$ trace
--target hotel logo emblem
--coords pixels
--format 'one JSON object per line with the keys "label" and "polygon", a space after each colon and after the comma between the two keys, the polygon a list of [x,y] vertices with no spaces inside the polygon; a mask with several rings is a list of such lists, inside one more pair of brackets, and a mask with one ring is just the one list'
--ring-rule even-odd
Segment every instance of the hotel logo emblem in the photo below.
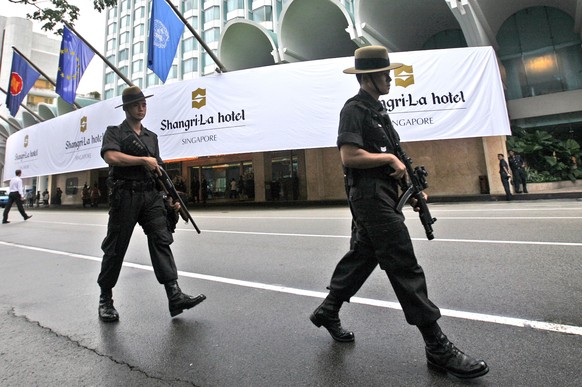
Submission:
{"label": "hotel logo emblem", "polygon": [[416,83],[414,82],[413,65],[404,65],[394,70],[395,84],[396,86],[400,86],[405,88]]}
{"label": "hotel logo emblem", "polygon": [[29,144],[29,135],[25,135],[24,140],[24,147],[27,148]]}
{"label": "hotel logo emblem", "polygon": [[192,108],[199,109],[204,106],[206,105],[206,89],[199,88],[192,92]]}
{"label": "hotel logo emblem", "polygon": [[85,116],[83,116],[80,121],[80,132],[83,133],[87,130],[87,117]]}

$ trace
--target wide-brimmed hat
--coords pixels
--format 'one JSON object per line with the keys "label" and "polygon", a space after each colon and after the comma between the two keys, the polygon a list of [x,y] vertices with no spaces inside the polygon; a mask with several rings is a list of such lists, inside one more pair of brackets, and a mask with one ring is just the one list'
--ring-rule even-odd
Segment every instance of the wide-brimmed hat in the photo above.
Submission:
{"label": "wide-brimmed hat", "polygon": [[390,63],[387,49],[382,46],[366,46],[355,50],[355,66],[344,70],[343,72],[347,74],[357,74],[378,72],[395,69],[404,65],[401,63]]}
{"label": "wide-brimmed hat", "polygon": [[134,103],[145,99],[154,96],[152,95],[144,96],[144,95],[140,88],[136,86],[131,86],[123,90],[122,95],[122,104],[114,108],[116,108]]}

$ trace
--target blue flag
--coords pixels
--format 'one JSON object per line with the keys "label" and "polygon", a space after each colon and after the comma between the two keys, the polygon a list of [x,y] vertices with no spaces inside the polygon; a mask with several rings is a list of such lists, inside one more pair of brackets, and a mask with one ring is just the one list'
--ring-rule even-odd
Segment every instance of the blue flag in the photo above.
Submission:
{"label": "blue flag", "polygon": [[171,68],[184,27],[185,26],[170,6],[165,0],[153,0],[152,11],[150,20],[150,24],[148,46],[148,67],[165,83]]}
{"label": "blue flag", "polygon": [[73,104],[75,100],[77,87],[86,68],[94,56],[94,52],[79,38],[64,25],[63,33],[63,37],[61,45],[56,86],[56,92],[68,103]]}
{"label": "blue flag", "polygon": [[16,116],[21,103],[40,75],[24,58],[17,53],[13,51],[13,57],[6,104],[12,116]]}

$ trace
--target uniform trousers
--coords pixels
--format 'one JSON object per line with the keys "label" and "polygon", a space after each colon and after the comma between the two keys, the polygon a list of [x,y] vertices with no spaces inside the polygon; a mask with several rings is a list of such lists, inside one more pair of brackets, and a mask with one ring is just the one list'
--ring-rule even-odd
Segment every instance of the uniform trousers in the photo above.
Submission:
{"label": "uniform trousers", "polygon": [[407,322],[412,325],[423,326],[429,325],[439,319],[441,315],[438,307],[429,300],[424,273],[415,256],[411,239],[404,222],[404,216],[396,211],[389,201],[377,197],[349,201],[354,221],[354,229],[350,251],[339,261],[333,273],[329,288],[331,293],[341,301],[348,301],[361,287],[377,265],[385,271],[404,312]]}
{"label": "uniform trousers", "polygon": [[113,289],[118,279],[126,252],[135,226],[139,223],[142,227],[147,237],[150,256],[155,275],[159,283],[164,284],[176,280],[178,276],[174,259],[170,246],[173,241],[172,233],[168,229],[167,211],[161,193],[154,189],[140,191],[121,188],[114,188],[111,195],[107,234],[101,246],[104,253],[100,273],[98,277],[98,284],[103,289]]}

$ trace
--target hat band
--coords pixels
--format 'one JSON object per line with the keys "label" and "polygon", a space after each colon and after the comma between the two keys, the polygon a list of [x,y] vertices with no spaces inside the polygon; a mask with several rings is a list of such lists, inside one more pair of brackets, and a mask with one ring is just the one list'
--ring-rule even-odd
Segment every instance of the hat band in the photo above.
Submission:
{"label": "hat band", "polygon": [[355,59],[355,69],[360,70],[369,70],[383,68],[390,66],[390,61],[385,58],[361,58],[359,59]]}
{"label": "hat band", "polygon": [[140,92],[136,94],[132,94],[125,96],[122,97],[122,100],[124,104],[126,104],[135,101],[142,100],[140,99],[145,99],[144,93],[140,91]]}

